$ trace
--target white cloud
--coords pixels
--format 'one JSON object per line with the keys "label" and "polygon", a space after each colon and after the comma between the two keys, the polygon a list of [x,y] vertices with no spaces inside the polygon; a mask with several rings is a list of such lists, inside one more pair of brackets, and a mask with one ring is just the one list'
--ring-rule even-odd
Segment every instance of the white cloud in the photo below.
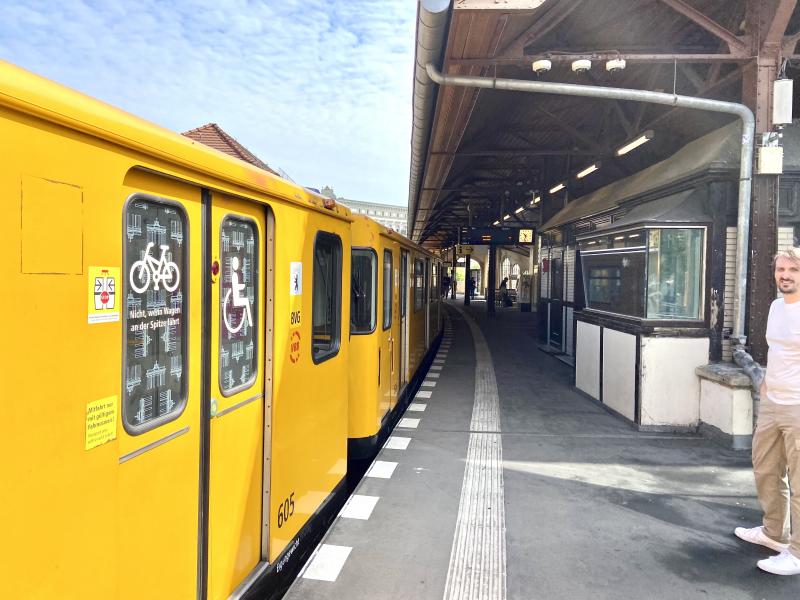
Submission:
{"label": "white cloud", "polygon": [[297,182],[312,186],[332,185],[338,194],[357,199],[405,204],[407,196],[416,5],[412,0],[284,0],[280,2],[241,0],[111,1],[79,0],[6,0],[0,27],[0,57],[178,132],[214,121],[272,166],[284,168]]}

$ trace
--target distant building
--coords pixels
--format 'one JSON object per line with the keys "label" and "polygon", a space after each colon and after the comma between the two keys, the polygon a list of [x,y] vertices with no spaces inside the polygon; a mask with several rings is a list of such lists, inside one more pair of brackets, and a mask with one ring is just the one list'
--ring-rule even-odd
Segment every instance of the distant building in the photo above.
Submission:
{"label": "distant building", "polygon": [[371,202],[366,202],[337,197],[331,187],[326,186],[321,189],[321,194],[326,197],[334,199],[338,202],[346,206],[355,214],[360,214],[365,215],[407,237],[407,216],[408,210],[406,206],[383,204]]}
{"label": "distant building", "polygon": [[247,149],[215,123],[210,123],[202,126],[182,133],[182,135],[224,153],[249,163],[257,167],[267,171],[275,175],[289,179],[280,169],[277,171],[271,168],[254,154]]}

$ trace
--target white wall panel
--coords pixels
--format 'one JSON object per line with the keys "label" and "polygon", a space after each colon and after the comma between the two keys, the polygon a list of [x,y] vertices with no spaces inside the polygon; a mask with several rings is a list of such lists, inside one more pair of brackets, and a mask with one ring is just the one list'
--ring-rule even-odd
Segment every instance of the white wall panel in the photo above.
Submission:
{"label": "white wall panel", "polygon": [[564,286],[565,296],[564,298],[566,302],[574,302],[575,262],[576,252],[575,247],[566,247],[564,255]]}
{"label": "white wall panel", "polygon": [[641,359],[641,406],[640,421],[641,425],[662,425],[693,426],[698,423],[700,410],[700,383],[695,371],[696,367],[708,364],[709,338],[642,338]]}
{"label": "white wall panel", "polygon": [[579,321],[577,325],[576,363],[575,367],[576,387],[592,397],[599,400],[600,396],[600,338],[601,332],[599,326]]}
{"label": "white wall panel", "polygon": [[[726,253],[725,276],[724,303],[724,312],[723,327],[732,331],[733,325],[733,304],[735,281],[736,247],[737,246],[736,239],[737,227],[728,227],[726,230]],[[731,346],[730,339],[723,339],[722,346],[722,357],[723,361],[732,361]]]}
{"label": "white wall panel", "polygon": [[636,344],[636,336],[607,328],[603,328],[603,380],[602,384],[603,392],[603,403],[624,416],[631,420],[635,420]]}
{"label": "white wall panel", "polygon": [[573,308],[565,307],[564,309],[565,319],[563,327],[565,332],[565,343],[564,352],[569,356],[573,356],[574,353],[573,346],[574,324],[573,319]]}

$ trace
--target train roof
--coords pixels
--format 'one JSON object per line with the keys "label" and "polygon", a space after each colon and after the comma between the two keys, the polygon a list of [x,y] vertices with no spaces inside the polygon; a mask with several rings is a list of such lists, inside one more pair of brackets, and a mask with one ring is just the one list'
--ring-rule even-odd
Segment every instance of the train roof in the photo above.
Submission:
{"label": "train roof", "polygon": [[375,235],[381,235],[398,242],[404,247],[412,249],[435,258],[439,258],[427,249],[416,243],[394,230],[376,221],[365,215],[353,215],[353,226],[357,235],[362,227],[366,231],[372,232]]}
{"label": "train roof", "polygon": [[152,157],[234,184],[252,192],[269,195],[293,204],[349,220],[352,212],[341,204],[332,205],[329,199],[263,170],[105,103],[4,61],[0,60],[0,106],[4,106],[137,151]]}

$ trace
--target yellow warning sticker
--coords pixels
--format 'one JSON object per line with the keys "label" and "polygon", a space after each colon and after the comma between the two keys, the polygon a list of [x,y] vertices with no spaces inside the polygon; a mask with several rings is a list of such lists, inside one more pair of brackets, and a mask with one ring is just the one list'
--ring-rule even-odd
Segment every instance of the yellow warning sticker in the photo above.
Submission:
{"label": "yellow warning sticker", "polygon": [[120,267],[106,267],[90,266],[88,270],[88,323],[93,324],[120,321],[120,315],[119,302],[116,296],[116,291],[120,282]]}
{"label": "yellow warning sticker", "polygon": [[117,414],[118,396],[112,396],[107,398],[88,403],[86,407],[86,427],[85,450],[89,450],[117,438]]}

